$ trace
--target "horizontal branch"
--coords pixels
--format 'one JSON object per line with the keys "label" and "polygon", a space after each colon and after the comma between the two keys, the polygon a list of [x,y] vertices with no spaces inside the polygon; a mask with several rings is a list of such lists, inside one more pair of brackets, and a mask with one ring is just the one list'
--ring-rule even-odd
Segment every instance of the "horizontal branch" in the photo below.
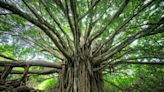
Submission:
{"label": "horizontal branch", "polygon": [[144,56],[142,57],[131,57],[126,59],[120,60],[122,61],[131,60],[144,59],[154,59],[152,58],[160,59],[164,59],[164,57],[156,56]]}
{"label": "horizontal branch", "polygon": [[133,64],[146,65],[164,65],[164,61],[160,62],[132,62],[128,61],[124,62],[125,61],[120,61],[115,63],[116,65],[119,64]]}
{"label": "horizontal branch", "polygon": [[60,63],[53,63],[46,61],[37,60],[29,62],[25,61],[21,61],[13,62],[8,62],[2,61],[0,62],[0,66],[6,66],[19,67],[24,67],[29,65],[30,66],[37,66],[48,67],[60,69],[62,68],[62,64]]}
{"label": "horizontal branch", "polygon": [[11,15],[14,13],[8,12],[10,13],[0,13],[0,16],[4,15],[2,16]]}
{"label": "horizontal branch", "polygon": [[10,57],[0,54],[0,57],[4,57],[3,58],[15,61],[17,60]]}
{"label": "horizontal branch", "polygon": [[[33,71],[35,70],[31,71],[28,71],[27,74],[47,74],[58,73],[60,71],[56,69],[47,69],[45,70],[37,70]],[[9,73],[12,74],[23,74],[25,72],[23,71],[13,70]],[[4,73],[2,72],[4,71],[0,70],[0,74]]]}

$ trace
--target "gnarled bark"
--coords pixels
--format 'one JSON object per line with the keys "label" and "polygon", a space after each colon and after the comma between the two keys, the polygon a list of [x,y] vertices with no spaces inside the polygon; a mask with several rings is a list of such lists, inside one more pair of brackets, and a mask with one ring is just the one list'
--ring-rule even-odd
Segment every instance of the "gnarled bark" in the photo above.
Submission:
{"label": "gnarled bark", "polygon": [[87,60],[80,60],[79,62],[75,61],[74,62],[73,64],[69,63],[69,64],[63,67],[62,72],[59,77],[60,81],[59,82],[59,91],[57,92],[105,92],[104,89],[102,77],[102,73],[103,72],[99,71],[94,72],[92,68],[92,64]]}

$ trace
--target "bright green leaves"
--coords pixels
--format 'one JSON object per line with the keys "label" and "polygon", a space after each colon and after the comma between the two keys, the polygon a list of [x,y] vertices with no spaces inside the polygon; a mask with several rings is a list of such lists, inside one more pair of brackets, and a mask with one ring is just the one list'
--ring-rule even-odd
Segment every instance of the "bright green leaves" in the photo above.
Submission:
{"label": "bright green leaves", "polygon": [[0,53],[6,56],[13,58],[15,58],[16,54],[14,51],[16,48],[16,46],[7,46],[9,45],[3,46],[5,45],[1,46],[0,44]]}
{"label": "bright green leaves", "polygon": [[36,87],[37,89],[42,90],[47,90],[53,88],[57,85],[57,79],[55,78],[51,78],[49,79],[48,79],[42,82],[37,86],[39,87]]}

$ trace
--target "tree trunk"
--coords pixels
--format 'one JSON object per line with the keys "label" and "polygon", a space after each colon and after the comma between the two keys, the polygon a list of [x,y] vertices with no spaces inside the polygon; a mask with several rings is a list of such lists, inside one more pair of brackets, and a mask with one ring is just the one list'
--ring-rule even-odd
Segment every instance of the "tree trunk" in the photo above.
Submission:
{"label": "tree trunk", "polygon": [[102,77],[102,72],[98,71],[100,72],[93,72],[92,65],[88,60],[84,61],[84,60],[79,61],[81,62],[76,62],[76,61],[71,64],[71,62],[68,63],[68,65],[63,67],[62,74],[60,74],[60,78],[59,91],[57,92],[104,92],[104,89]]}

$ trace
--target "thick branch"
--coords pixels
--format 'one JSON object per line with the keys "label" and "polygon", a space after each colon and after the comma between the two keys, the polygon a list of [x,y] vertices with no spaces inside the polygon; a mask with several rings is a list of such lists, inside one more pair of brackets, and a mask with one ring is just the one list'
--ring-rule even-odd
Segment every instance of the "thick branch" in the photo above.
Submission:
{"label": "thick branch", "polygon": [[5,67],[4,65],[4,70],[1,76],[0,77],[1,77],[0,80],[5,80],[10,73],[13,67],[6,65]]}
{"label": "thick branch", "polygon": [[30,66],[37,66],[48,67],[60,69],[62,68],[62,64],[60,63],[61,64],[57,63],[53,63],[45,61],[37,60],[29,62],[24,61],[10,62],[1,61],[0,64],[0,66],[4,66],[8,65],[6,66],[17,67],[25,67],[29,65]]}
{"label": "thick branch", "polygon": [[[49,74],[61,72],[57,69],[47,69],[45,70],[37,70],[33,71],[35,70],[31,71],[28,71],[27,74]],[[9,73],[12,74],[23,74],[25,72],[23,71],[13,70]],[[0,70],[0,73],[4,72]]]}

